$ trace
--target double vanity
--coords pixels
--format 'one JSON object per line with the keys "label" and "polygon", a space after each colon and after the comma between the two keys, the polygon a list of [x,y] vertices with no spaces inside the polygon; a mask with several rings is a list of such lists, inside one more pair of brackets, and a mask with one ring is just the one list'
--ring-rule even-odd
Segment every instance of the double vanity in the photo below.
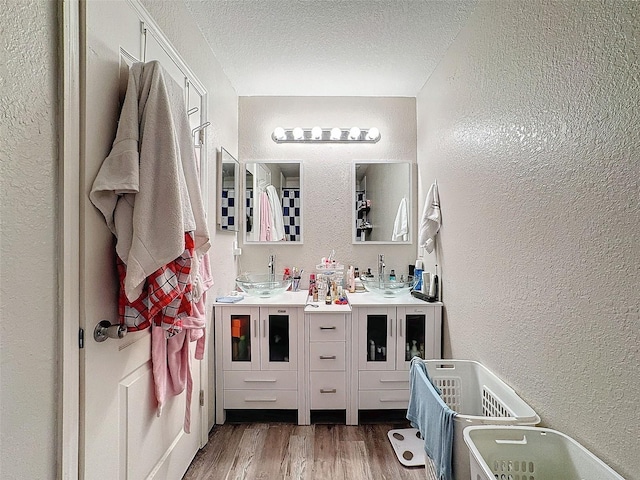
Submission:
{"label": "double vanity", "polygon": [[349,294],[346,305],[313,303],[306,292],[286,292],[267,298],[247,296],[237,303],[215,303],[216,424],[225,423],[226,410],[297,410],[299,425],[311,424],[311,411],[343,410],[348,425],[358,425],[358,411],[365,410],[407,409],[409,395],[409,363],[414,354],[426,359],[441,358],[441,333],[442,303],[424,303],[408,293],[387,298],[371,292]]}

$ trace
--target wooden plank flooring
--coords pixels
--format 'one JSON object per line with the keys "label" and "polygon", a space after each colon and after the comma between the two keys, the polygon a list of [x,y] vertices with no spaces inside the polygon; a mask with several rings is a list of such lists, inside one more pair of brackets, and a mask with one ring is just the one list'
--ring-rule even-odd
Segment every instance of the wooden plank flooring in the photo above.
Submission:
{"label": "wooden plank flooring", "polygon": [[406,424],[377,423],[352,426],[337,424],[317,424],[309,426],[299,426],[289,423],[228,423],[216,426],[210,434],[209,442],[195,457],[183,480],[368,480],[426,480],[424,467],[404,468],[397,459],[386,435],[389,430],[397,428],[408,428]]}

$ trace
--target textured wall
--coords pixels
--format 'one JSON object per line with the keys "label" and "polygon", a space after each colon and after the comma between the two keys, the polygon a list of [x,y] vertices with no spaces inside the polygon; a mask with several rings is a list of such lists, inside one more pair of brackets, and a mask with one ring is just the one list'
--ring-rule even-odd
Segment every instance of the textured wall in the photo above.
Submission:
{"label": "textured wall", "polygon": [[[55,478],[56,451],[57,343],[56,216],[57,141],[56,116],[56,3],[48,1],[10,1],[1,1],[2,21],[0,44],[3,59],[0,63],[0,139],[1,219],[0,306],[1,323],[0,350],[0,478]],[[37,444],[37,455],[32,451]]]}
{"label": "textured wall", "polygon": [[[352,245],[352,165],[354,160],[402,160],[415,163],[416,153],[415,120],[415,98],[349,97],[239,97],[239,143],[240,159],[243,163],[258,160],[298,160],[302,163],[303,229],[303,245],[283,244],[245,244],[240,261],[242,271],[266,271],[268,254],[276,254],[277,270],[294,266],[305,269],[302,284],[307,285],[309,273],[315,271],[315,265],[334,248],[339,262],[359,266],[361,270],[371,266],[375,272],[377,254],[384,253],[388,270],[394,268],[398,272],[405,272],[409,263],[415,263],[416,245]],[[311,127],[317,124],[324,127],[335,125],[343,127],[356,125],[361,127],[376,126],[381,130],[381,140],[374,144],[275,144],[270,136],[276,126],[291,127],[298,126]]]}
{"label": "textured wall", "polygon": [[442,274],[445,307],[445,354],[452,357],[476,359],[487,365],[519,392],[542,417],[543,424],[573,436],[628,479],[640,479],[638,399],[640,395],[640,159],[640,113],[640,4],[636,2],[498,2],[481,2],[418,97],[418,154],[421,200],[433,178],[438,178],[443,222],[438,248]]}

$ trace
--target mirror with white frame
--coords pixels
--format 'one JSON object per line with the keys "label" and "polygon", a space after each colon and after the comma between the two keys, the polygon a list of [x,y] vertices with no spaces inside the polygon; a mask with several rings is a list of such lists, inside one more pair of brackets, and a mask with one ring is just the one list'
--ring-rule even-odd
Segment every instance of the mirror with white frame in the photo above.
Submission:
{"label": "mirror with white frame", "polygon": [[412,226],[411,222],[412,214],[412,187],[413,183],[412,164],[407,162],[378,161],[380,162],[354,162],[353,167],[353,243],[365,243],[410,244],[412,236]]}
{"label": "mirror with white frame", "polygon": [[301,244],[303,239],[302,224],[302,194],[301,190],[302,166],[300,162],[294,161],[261,161],[246,163],[244,171],[245,211],[245,243],[293,242]]}
{"label": "mirror with white frame", "polygon": [[217,190],[219,193],[217,197],[217,225],[220,230],[237,232],[239,229],[241,209],[240,192],[239,162],[225,149],[222,147],[218,153],[217,172]]}

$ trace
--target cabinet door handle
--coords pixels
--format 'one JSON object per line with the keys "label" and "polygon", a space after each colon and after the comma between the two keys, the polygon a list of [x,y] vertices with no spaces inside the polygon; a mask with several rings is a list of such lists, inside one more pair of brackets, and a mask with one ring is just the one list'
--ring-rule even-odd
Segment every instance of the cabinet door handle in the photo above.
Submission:
{"label": "cabinet door handle", "polygon": [[403,329],[403,325],[404,319],[398,319],[399,333],[399,337],[402,337],[403,335],[402,331]]}
{"label": "cabinet door handle", "polygon": [[337,358],[336,355],[330,355],[332,356],[325,355],[321,355],[318,357],[322,360],[335,360]]}
{"label": "cabinet door handle", "polygon": [[395,398],[397,399],[391,398],[382,398],[379,400],[381,403],[398,402],[406,402],[409,400],[406,398]]}
{"label": "cabinet door handle", "polygon": [[327,327],[321,326],[320,325],[320,330],[336,330],[336,326]]}
{"label": "cabinet door handle", "polygon": [[335,389],[320,389],[320,393],[325,394],[333,394],[337,393],[337,389],[333,388]]}
{"label": "cabinet door handle", "polygon": [[267,320],[263,319],[263,337],[267,338],[266,337],[266,321]]}
{"label": "cabinet door handle", "polygon": [[409,381],[407,380],[402,380],[384,379],[380,379],[379,382],[382,383],[409,383]]}
{"label": "cabinet door handle", "polygon": [[393,319],[390,318],[389,321],[389,334],[392,338],[393,336],[393,332],[392,327]]}
{"label": "cabinet door handle", "polygon": [[277,400],[277,398],[245,398],[244,401],[247,402],[276,402]]}
{"label": "cabinet door handle", "polygon": [[275,379],[271,379],[268,378],[264,379],[244,379],[243,381],[246,383],[275,383],[278,381]]}

